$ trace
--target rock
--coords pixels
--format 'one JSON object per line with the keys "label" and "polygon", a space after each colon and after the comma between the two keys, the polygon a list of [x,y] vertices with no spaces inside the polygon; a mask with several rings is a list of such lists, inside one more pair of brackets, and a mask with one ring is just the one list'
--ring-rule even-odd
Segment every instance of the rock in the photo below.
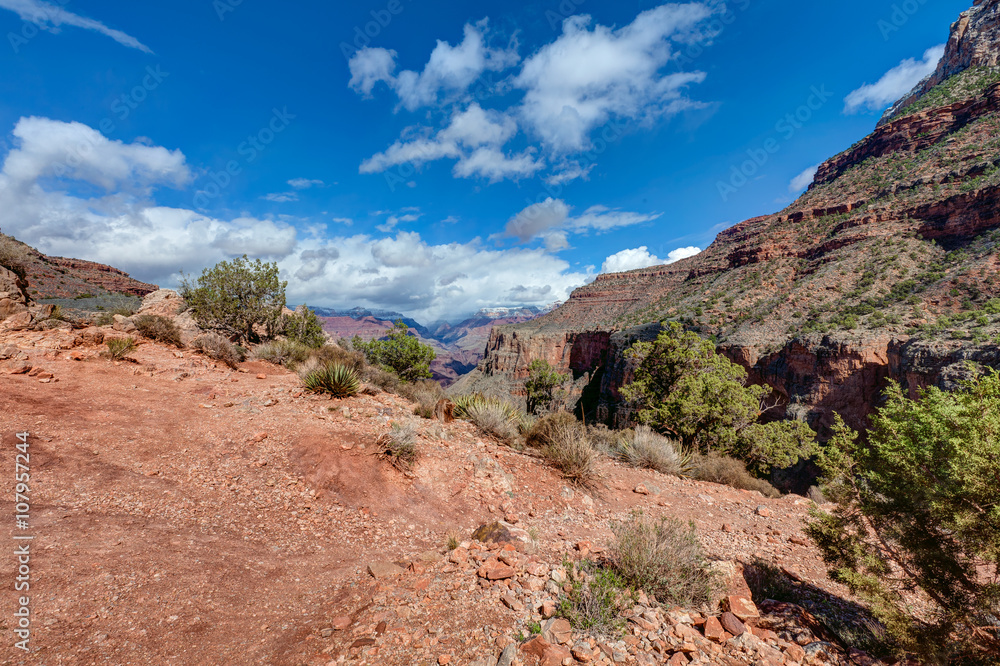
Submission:
{"label": "rock", "polygon": [[785,648],[785,655],[790,661],[801,662],[805,659],[805,651],[798,645],[792,644]]}
{"label": "rock", "polygon": [[472,535],[472,538],[483,543],[511,543],[515,540],[509,529],[502,522],[494,522],[480,526]]}
{"label": "rock", "polygon": [[639,483],[634,490],[634,493],[642,495],[649,495],[650,491],[644,483]]}
{"label": "rock", "polygon": [[804,647],[805,660],[831,660],[835,658],[837,654],[837,649],[831,644],[827,642],[814,642]]}
{"label": "rock", "polygon": [[351,618],[348,616],[336,616],[331,622],[331,627],[336,631],[341,631],[345,630],[351,626],[352,622]]}
{"label": "rock", "polygon": [[446,666],[452,663],[452,655],[444,654],[438,657],[437,663],[441,666]]}
{"label": "rock", "polygon": [[133,333],[137,331],[137,329],[132,319],[116,313],[113,318],[112,328],[116,331],[126,333]]}
{"label": "rock", "polygon": [[22,375],[27,374],[34,368],[29,361],[21,359],[23,360],[17,360],[11,361],[8,365],[8,373],[12,375]]}
{"label": "rock", "polygon": [[768,518],[773,515],[770,509],[762,505],[757,507],[755,511],[756,515],[761,517]]}
{"label": "rock", "polygon": [[451,551],[448,557],[448,561],[452,563],[464,566],[467,563],[469,552],[466,548],[458,547]]}
{"label": "rock", "polygon": [[560,618],[554,618],[549,620],[543,625],[541,636],[549,642],[557,645],[568,644],[572,641],[572,627],[567,620]]}
{"label": "rock", "polygon": [[491,558],[482,565],[476,573],[481,578],[492,581],[509,579],[514,577],[516,573],[512,567],[504,564],[495,558]]}
{"label": "rock", "polygon": [[572,661],[572,656],[569,650],[553,644],[541,637],[537,637],[521,646],[521,652],[526,655],[536,657],[538,662],[538,666],[562,666],[564,660],[568,658]]}
{"label": "rock", "polygon": [[505,647],[497,662],[497,666],[512,666],[514,660],[517,654],[517,644],[512,644]]}
{"label": "rock", "polygon": [[14,331],[19,330],[23,330],[30,327],[32,322],[32,317],[30,313],[25,311],[14,314],[4,319],[0,325],[0,330],[9,330]]}
{"label": "rock", "polygon": [[749,619],[754,618],[759,618],[760,614],[756,606],[750,599],[740,596],[728,596],[725,601],[725,605],[731,613],[744,622]]}
{"label": "rock", "polygon": [[24,303],[13,300],[9,298],[0,299],[0,320],[6,319],[12,315],[28,311],[28,307]]}
{"label": "rock", "polygon": [[545,600],[539,607],[539,612],[543,619],[548,619],[553,617],[557,611],[557,606],[553,600]]}
{"label": "rock", "polygon": [[734,532],[734,527],[730,524],[727,523],[722,525],[722,531],[725,533],[730,533]]}
{"label": "rock", "polygon": [[746,628],[742,621],[730,612],[724,612],[720,618],[720,623],[725,630],[725,631],[734,636],[741,636],[746,630]]}
{"label": "rock", "polygon": [[391,562],[373,562],[368,565],[368,573],[377,579],[382,579],[394,577],[402,575],[405,572],[403,568]]}
{"label": "rock", "polygon": [[708,617],[705,623],[704,630],[704,634],[707,639],[720,643],[722,643],[725,639],[725,630],[717,617]]}
{"label": "rock", "polygon": [[102,330],[96,327],[90,327],[80,332],[80,336],[85,344],[96,345],[103,344],[105,336]]}
{"label": "rock", "polygon": [[688,657],[682,652],[675,652],[667,662],[667,666],[683,666],[689,663]]}
{"label": "rock", "polygon": [[508,592],[501,597],[501,601],[510,609],[516,612],[524,611],[524,604],[519,601],[516,595],[512,592]]}

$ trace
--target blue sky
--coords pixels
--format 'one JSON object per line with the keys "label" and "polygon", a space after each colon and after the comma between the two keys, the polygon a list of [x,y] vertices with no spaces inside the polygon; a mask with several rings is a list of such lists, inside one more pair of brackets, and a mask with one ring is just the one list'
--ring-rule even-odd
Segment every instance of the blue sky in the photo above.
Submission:
{"label": "blue sky", "polygon": [[551,304],[604,270],[624,270],[666,262],[707,247],[719,231],[744,219],[780,210],[808,185],[810,169],[870,132],[882,111],[937,63],[950,26],[970,0],[845,0],[835,4],[764,0],[667,4],[650,1],[557,0],[527,3],[406,0],[282,4],[245,0],[179,0],[138,3],[113,0],[0,0],[0,229],[53,254],[102,261],[165,287],[220,260],[243,254],[279,262],[291,301],[331,307],[370,306],[395,309],[424,321],[455,317],[488,305]]}

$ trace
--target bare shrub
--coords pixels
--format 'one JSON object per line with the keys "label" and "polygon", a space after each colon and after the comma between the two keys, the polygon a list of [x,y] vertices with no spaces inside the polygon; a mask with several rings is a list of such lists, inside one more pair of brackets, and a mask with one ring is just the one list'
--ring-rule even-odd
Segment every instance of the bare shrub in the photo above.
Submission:
{"label": "bare shrub", "polygon": [[233,344],[227,339],[220,335],[213,333],[207,333],[196,338],[192,343],[192,347],[212,359],[223,363],[232,369],[236,369],[240,363],[244,361],[246,356],[243,349]]}
{"label": "bare shrub", "polygon": [[780,492],[769,483],[753,476],[748,472],[744,463],[735,459],[714,454],[707,455],[694,455],[691,464],[691,475],[697,480],[726,485],[734,488],[757,491],[766,497],[773,498],[780,497]]}
{"label": "bare shrub", "polygon": [[411,424],[401,424],[394,422],[390,431],[379,436],[375,442],[381,456],[402,472],[407,472],[411,471],[418,457],[416,441],[417,433],[416,428]]}
{"label": "bare shrub", "polygon": [[526,445],[531,448],[541,449],[554,443],[564,430],[572,430],[576,435],[581,431],[582,425],[573,414],[563,411],[548,414],[538,418],[526,435]]}
{"label": "bare shrub", "polygon": [[308,359],[312,350],[310,347],[300,342],[289,340],[278,340],[261,344],[254,349],[251,355],[253,359],[272,363],[276,365],[280,365],[293,370]]}
{"label": "bare shrub", "polygon": [[118,361],[127,359],[132,352],[137,348],[137,343],[134,337],[127,337],[123,338],[111,338],[106,341],[107,350],[104,354],[113,360]]}
{"label": "bare shrub", "polygon": [[412,383],[401,384],[397,394],[417,404],[413,413],[427,419],[434,418],[434,410],[439,401],[446,397],[444,390],[437,382],[425,379]]}
{"label": "bare shrub", "polygon": [[676,518],[664,517],[658,520],[647,518],[640,512],[634,512],[629,519],[611,523],[611,529],[616,539],[610,550],[611,565],[627,584],[656,596],[659,602],[689,608],[709,606],[714,603],[720,588],[718,579],[710,570],[697,537],[694,522],[684,523]]}
{"label": "bare shrub", "polygon": [[173,321],[165,317],[157,315],[141,315],[133,318],[132,320],[138,331],[143,337],[154,340],[161,343],[173,345],[177,347],[183,347],[180,331]]}

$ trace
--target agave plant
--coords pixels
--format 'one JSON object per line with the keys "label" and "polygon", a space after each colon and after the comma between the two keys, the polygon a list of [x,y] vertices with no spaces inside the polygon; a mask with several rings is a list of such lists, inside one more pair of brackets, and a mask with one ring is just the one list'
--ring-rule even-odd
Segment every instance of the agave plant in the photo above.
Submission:
{"label": "agave plant", "polygon": [[505,400],[495,397],[487,397],[480,394],[456,396],[453,401],[456,406],[454,411],[455,417],[470,421],[487,434],[495,436],[503,440],[511,441],[530,426],[527,415]]}
{"label": "agave plant", "polygon": [[352,368],[339,364],[325,364],[306,373],[302,379],[304,386],[309,390],[316,393],[326,393],[336,398],[345,398],[357,395],[361,387],[361,381],[357,372]]}

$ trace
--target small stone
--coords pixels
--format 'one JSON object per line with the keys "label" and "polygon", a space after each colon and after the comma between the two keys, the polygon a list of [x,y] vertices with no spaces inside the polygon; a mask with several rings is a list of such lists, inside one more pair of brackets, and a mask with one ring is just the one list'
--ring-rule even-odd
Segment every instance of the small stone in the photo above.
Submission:
{"label": "small stone", "polygon": [[726,598],[726,605],[731,613],[744,622],[749,619],[754,618],[759,618],[760,614],[754,603],[749,599],[739,596],[730,596]]}
{"label": "small stone", "polygon": [[373,562],[368,565],[368,571],[375,579],[383,579],[402,575],[405,572],[403,568],[391,562]]}
{"label": "small stone", "polygon": [[519,515],[512,513],[508,513],[505,517],[505,521],[515,526],[519,521]]}
{"label": "small stone", "polygon": [[791,644],[785,650],[785,655],[789,660],[797,662],[802,662],[805,657],[805,651],[799,645]]}
{"label": "small stone", "polygon": [[572,627],[567,620],[560,618],[558,619],[551,619],[547,621],[542,630],[542,638],[553,644],[560,645],[570,643],[572,638]]}
{"label": "small stone", "polygon": [[452,656],[447,654],[439,656],[437,661],[440,666],[446,666],[452,662]]}
{"label": "small stone", "polygon": [[341,631],[345,630],[351,626],[352,622],[351,618],[347,616],[339,616],[334,618],[331,622],[332,628],[337,631]]}
{"label": "small stone", "polygon": [[513,568],[500,562],[498,559],[492,558],[481,566],[477,573],[478,577],[493,581],[509,579],[514,577],[516,572]]}
{"label": "small stone", "polygon": [[594,656],[593,650],[588,643],[578,643],[572,647],[571,652],[572,656],[580,663],[588,663],[593,660]]}
{"label": "small stone", "polygon": [[510,609],[516,612],[524,611],[524,605],[517,598],[513,592],[508,592],[501,597],[501,601]]}
{"label": "small stone", "polygon": [[704,633],[705,637],[710,640],[721,643],[725,640],[725,631],[719,619],[715,617],[709,617],[705,622]]}
{"label": "small stone", "polygon": [[587,558],[590,554],[593,548],[592,542],[584,540],[575,544],[576,551],[577,550],[582,558]]}
{"label": "small stone", "polygon": [[648,487],[643,483],[639,483],[634,490],[635,494],[646,495],[650,494]]}
{"label": "small stone", "polygon": [[467,563],[469,552],[466,548],[459,547],[451,551],[448,558],[449,562],[460,565],[464,565]]}
{"label": "small stone", "polygon": [[261,442],[268,438],[268,433],[264,432],[259,432],[253,436],[252,441],[257,443]]}
{"label": "small stone", "polygon": [[335,631],[331,628],[325,628],[320,631],[322,639],[323,638],[328,638],[332,636],[334,632]]}
{"label": "small stone", "polygon": [[259,380],[263,380],[267,379],[267,375],[265,374],[259,374],[255,377]]}
{"label": "small stone", "polygon": [[512,666],[512,665],[517,653],[517,645],[513,643],[506,646],[497,662],[497,666]]}
{"label": "small stone", "polygon": [[539,610],[540,613],[543,618],[546,619],[552,618],[557,612],[557,607],[554,601],[550,600],[546,600],[540,605]]}
{"label": "small stone", "polygon": [[745,626],[732,612],[724,612],[720,618],[720,622],[723,628],[729,633],[737,637],[743,634],[746,630]]}
{"label": "small stone", "polygon": [[667,666],[683,666],[689,663],[688,657],[682,652],[675,652],[667,662]]}
{"label": "small stone", "polygon": [[725,533],[730,533],[734,532],[734,527],[730,524],[727,523],[722,525],[722,531]]}
{"label": "small stone", "polygon": [[765,518],[769,518],[773,515],[772,511],[765,506],[762,505],[757,507],[756,512],[755,510],[756,515]]}

